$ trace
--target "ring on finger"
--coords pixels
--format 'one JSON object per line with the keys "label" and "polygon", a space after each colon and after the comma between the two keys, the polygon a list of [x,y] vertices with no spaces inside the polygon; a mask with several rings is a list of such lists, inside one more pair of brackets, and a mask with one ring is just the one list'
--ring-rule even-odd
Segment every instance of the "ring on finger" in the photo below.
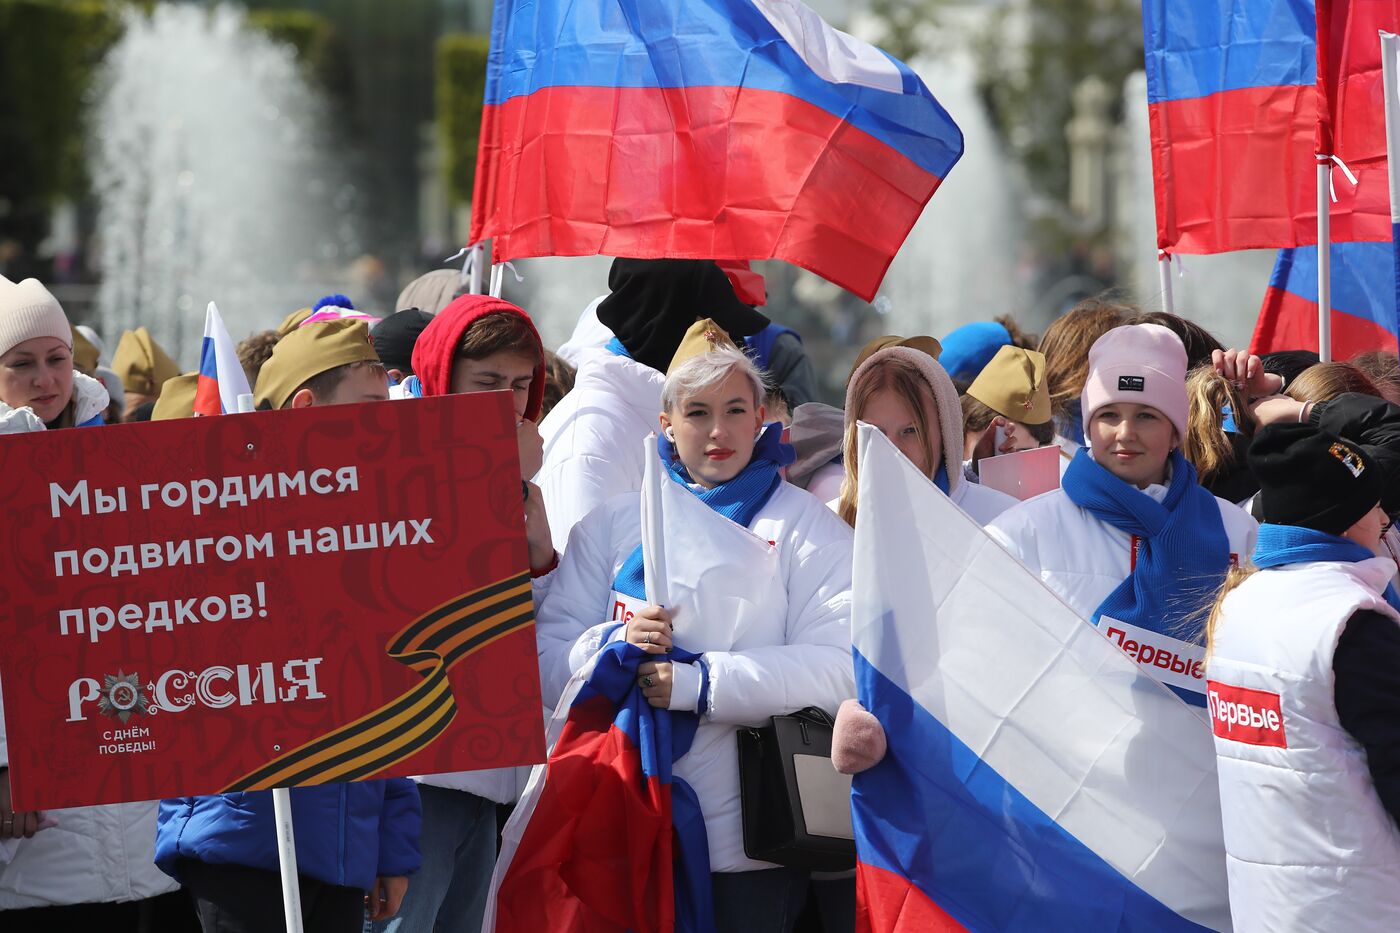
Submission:
{"label": "ring on finger", "polygon": [[652,639],[653,633],[649,632],[645,632],[643,642],[648,645],[652,644]]}
{"label": "ring on finger", "polygon": [[643,676],[641,680],[642,685],[646,688],[650,688],[654,686],[654,680],[652,675],[648,674]]}

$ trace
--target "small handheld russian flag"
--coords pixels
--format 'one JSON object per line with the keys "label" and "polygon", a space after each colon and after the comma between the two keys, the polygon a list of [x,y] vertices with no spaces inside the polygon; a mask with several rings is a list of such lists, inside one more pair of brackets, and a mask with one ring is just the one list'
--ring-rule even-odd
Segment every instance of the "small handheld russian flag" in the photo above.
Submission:
{"label": "small handheld russian flag", "polygon": [[201,350],[199,370],[194,407],[194,416],[216,415],[239,412],[238,396],[253,393],[245,373],[237,357],[236,350],[215,303],[211,301],[208,306]]}

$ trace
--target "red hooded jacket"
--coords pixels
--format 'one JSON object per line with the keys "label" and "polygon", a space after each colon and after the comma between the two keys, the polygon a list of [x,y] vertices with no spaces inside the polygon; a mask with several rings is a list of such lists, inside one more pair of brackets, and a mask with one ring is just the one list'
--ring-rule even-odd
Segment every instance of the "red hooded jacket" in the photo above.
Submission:
{"label": "red hooded jacket", "polygon": [[452,370],[458,349],[467,330],[483,317],[500,312],[517,315],[524,320],[535,340],[538,359],[528,397],[525,416],[530,421],[539,422],[543,402],[545,371],[542,342],[530,317],[524,310],[502,299],[475,294],[459,296],[438,313],[417,339],[412,356],[413,369],[420,380],[425,398],[450,394]]}

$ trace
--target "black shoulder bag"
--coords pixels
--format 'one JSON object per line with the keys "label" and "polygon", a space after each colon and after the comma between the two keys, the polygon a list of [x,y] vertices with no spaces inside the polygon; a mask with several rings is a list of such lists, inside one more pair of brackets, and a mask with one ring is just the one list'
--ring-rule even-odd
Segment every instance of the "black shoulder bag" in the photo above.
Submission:
{"label": "black shoulder bag", "polygon": [[772,717],[768,725],[757,728],[741,728],[737,733],[744,850],[749,858],[786,866],[826,872],[846,871],[855,867],[855,854],[850,805],[851,776],[838,773],[830,763],[833,719],[822,710],[811,707],[792,714]]}

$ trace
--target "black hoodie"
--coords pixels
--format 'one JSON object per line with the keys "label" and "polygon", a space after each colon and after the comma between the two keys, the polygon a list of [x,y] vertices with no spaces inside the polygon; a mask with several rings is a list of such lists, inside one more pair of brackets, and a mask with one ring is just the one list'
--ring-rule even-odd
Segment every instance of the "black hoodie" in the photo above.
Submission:
{"label": "black hoodie", "polygon": [[737,346],[744,344],[743,338],[756,334],[770,323],[767,318],[738,299],[726,274],[712,260],[647,260],[616,258],[609,274],[610,293],[597,308],[598,321],[611,329],[633,360],[665,373],[688,328],[699,319],[711,318],[727,331]]}

